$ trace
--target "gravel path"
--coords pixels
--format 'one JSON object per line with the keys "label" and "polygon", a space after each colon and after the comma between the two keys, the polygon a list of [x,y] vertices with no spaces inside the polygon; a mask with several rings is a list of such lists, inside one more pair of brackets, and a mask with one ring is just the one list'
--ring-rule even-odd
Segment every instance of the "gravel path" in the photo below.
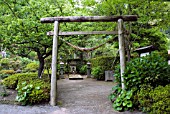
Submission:
{"label": "gravel path", "polygon": [[108,96],[114,84],[111,82],[97,81],[93,79],[90,79],[86,78],[83,80],[73,80],[63,79],[58,81],[58,102],[59,102],[61,106],[60,107],[56,106],[44,105],[28,106],[8,105],[0,104],[0,114],[143,114],[140,112],[132,112],[134,113],[128,112],[120,112],[122,113],[113,110],[111,103],[108,99]]}
{"label": "gravel path", "polygon": [[108,100],[108,96],[111,90],[115,83],[111,82],[97,81],[93,79],[89,79],[87,78],[83,80],[70,80],[66,79],[58,81],[58,91],[59,95],[58,98],[59,102],[61,102],[63,108],[66,108],[68,113],[71,114],[143,114],[140,112],[120,112],[122,113],[113,110],[111,102]]}

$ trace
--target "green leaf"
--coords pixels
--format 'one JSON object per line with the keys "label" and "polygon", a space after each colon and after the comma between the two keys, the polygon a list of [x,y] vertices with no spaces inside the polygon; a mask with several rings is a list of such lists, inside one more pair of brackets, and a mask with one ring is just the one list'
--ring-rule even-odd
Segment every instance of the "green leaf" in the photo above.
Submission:
{"label": "green leaf", "polygon": [[122,103],[116,102],[116,106],[121,106]]}
{"label": "green leaf", "polygon": [[122,107],[119,107],[115,108],[115,110],[120,111],[122,110]]}
{"label": "green leaf", "polygon": [[132,105],[132,101],[128,101],[127,106],[128,108],[132,107],[133,103]]}
{"label": "green leaf", "polygon": [[123,104],[123,106],[126,106],[128,102],[126,101],[124,101]]}
{"label": "green leaf", "polygon": [[127,94],[126,99],[131,99],[131,96],[128,96]]}

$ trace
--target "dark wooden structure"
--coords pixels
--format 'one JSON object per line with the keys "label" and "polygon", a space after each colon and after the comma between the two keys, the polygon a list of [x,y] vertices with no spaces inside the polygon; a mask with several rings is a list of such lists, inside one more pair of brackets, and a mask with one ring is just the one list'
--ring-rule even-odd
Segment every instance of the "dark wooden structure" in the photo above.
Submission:
{"label": "dark wooden structure", "polygon": [[152,50],[153,51],[157,49],[152,45],[144,47],[142,47],[135,50],[133,51],[138,53],[140,57],[150,54],[151,54]]}

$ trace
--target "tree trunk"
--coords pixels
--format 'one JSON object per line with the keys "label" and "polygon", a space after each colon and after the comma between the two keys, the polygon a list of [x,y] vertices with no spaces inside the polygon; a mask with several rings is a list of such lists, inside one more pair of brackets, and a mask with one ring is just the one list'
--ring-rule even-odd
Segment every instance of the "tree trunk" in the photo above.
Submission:
{"label": "tree trunk", "polygon": [[45,64],[43,56],[40,60],[39,58],[39,63],[38,76],[40,79],[42,76],[42,72],[44,68],[44,62]]}

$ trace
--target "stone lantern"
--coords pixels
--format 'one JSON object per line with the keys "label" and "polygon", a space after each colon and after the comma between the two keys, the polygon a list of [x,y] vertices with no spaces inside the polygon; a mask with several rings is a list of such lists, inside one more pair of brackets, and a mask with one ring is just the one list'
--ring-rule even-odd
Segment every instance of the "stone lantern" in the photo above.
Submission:
{"label": "stone lantern", "polygon": [[89,62],[87,62],[87,78],[91,78],[91,63]]}
{"label": "stone lantern", "polygon": [[62,62],[60,62],[60,78],[63,79],[64,79],[64,63]]}

